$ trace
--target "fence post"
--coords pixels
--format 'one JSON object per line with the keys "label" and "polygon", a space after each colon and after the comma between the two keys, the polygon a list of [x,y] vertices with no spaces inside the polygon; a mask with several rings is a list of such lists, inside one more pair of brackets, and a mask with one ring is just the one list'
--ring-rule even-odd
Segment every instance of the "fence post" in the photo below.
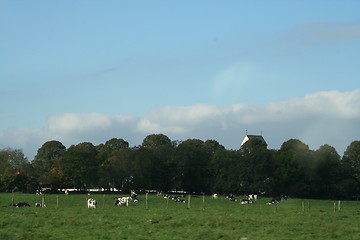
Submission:
{"label": "fence post", "polygon": [[191,204],[190,200],[191,202],[190,198],[190,194],[188,194],[188,209],[190,209]]}
{"label": "fence post", "polygon": [[58,209],[59,205],[59,196],[57,195],[56,209]]}
{"label": "fence post", "polygon": [[45,205],[45,193],[43,193],[42,202],[42,206],[40,207],[44,207]]}
{"label": "fence post", "polygon": [[12,189],[12,206],[14,206],[14,189]]}
{"label": "fence post", "polygon": [[338,211],[340,211],[340,207],[341,203],[339,199],[338,201]]}
{"label": "fence post", "polygon": [[149,206],[148,205],[148,193],[146,193],[146,208],[147,210]]}
{"label": "fence post", "polygon": [[205,196],[203,192],[203,210],[205,210]]}

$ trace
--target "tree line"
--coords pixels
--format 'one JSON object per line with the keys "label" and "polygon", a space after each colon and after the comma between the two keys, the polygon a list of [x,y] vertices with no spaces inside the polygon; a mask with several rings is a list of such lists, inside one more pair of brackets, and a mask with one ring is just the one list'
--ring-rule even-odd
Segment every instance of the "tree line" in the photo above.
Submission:
{"label": "tree line", "polygon": [[198,193],[213,193],[234,194],[259,193],[271,196],[287,195],[294,197],[342,199],[351,199],[360,195],[360,141],[353,141],[347,148],[342,158],[333,147],[326,144],[314,151],[298,139],[291,139],[283,143],[279,150],[268,149],[266,143],[256,138],[249,140],[237,150],[227,150],[215,140],[204,141],[197,139],[190,139],[183,141],[172,141],[164,134],[152,134],[144,138],[140,146],[130,147],[128,142],[122,139],[114,138],[95,146],[89,142],[85,142],[66,148],[60,141],[49,141],[43,144],[32,161],[28,161],[20,149],[6,149],[0,150],[0,191],[5,192],[14,191],[33,192],[40,186],[47,186],[53,189],[64,188],[86,189],[91,188],[119,189],[126,192],[132,189],[141,190],[156,190],[160,191],[183,190]]}

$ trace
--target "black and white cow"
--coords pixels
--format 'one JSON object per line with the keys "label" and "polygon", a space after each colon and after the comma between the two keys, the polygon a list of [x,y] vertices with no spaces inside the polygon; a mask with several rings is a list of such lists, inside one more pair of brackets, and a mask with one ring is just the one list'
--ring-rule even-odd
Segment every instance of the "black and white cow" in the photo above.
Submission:
{"label": "black and white cow", "polygon": [[252,202],[252,200],[248,199],[242,199],[240,202],[240,204],[244,205],[247,204],[251,204]]}
{"label": "black and white cow", "polygon": [[115,197],[115,201],[114,206],[128,206],[131,199],[131,197],[117,197],[116,199]]}
{"label": "black and white cow", "polygon": [[114,206],[118,206],[122,205],[124,206],[128,206],[131,201],[136,202],[140,201],[137,196],[137,193],[135,191],[131,191],[130,196],[131,197],[118,197],[114,198],[115,200]]}
{"label": "black and white cow", "polygon": [[186,203],[186,200],[181,199],[180,196],[175,196],[167,194],[166,195],[165,193],[164,198],[172,200],[176,202]]}
{"label": "black and white cow", "polygon": [[290,197],[286,195],[282,195],[279,197],[273,198],[272,200],[265,204],[270,205],[277,204],[284,200],[286,200]]}
{"label": "black and white cow", "polygon": [[97,203],[95,199],[89,198],[87,201],[87,207],[90,208],[96,208],[96,205]]}
{"label": "black and white cow", "polygon": [[137,193],[135,191],[131,191],[130,197],[132,201],[136,202],[140,201],[137,197]]}
{"label": "black and white cow", "polygon": [[247,198],[250,200],[256,201],[258,197],[256,194],[250,194],[246,196],[248,197]]}
{"label": "black and white cow", "polygon": [[227,199],[232,202],[237,202],[237,200],[234,196],[233,194],[230,194],[226,196],[226,200]]}
{"label": "black and white cow", "polygon": [[35,207],[46,207],[46,205],[41,203],[35,203]]}
{"label": "black and white cow", "polygon": [[270,205],[281,203],[280,202],[280,200],[278,199],[272,199],[272,200],[265,204]]}
{"label": "black and white cow", "polygon": [[16,204],[10,204],[10,206],[17,207],[17,208],[22,207],[30,207],[30,204],[24,202],[20,202]]}

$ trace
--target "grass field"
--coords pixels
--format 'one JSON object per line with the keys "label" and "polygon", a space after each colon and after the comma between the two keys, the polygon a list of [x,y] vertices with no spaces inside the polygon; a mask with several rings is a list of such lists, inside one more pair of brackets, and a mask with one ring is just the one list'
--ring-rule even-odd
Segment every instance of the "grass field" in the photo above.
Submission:
{"label": "grass field", "polygon": [[[265,204],[269,199],[261,199],[250,205],[241,205],[237,202],[230,202],[224,198],[213,199],[206,195],[204,203],[202,196],[196,197],[192,196],[189,209],[187,203],[176,203],[155,195],[149,195],[148,202],[148,210],[146,206],[145,195],[139,195],[140,202],[131,203],[129,207],[113,206],[115,195],[92,195],[98,202],[97,209],[87,209],[86,204],[87,195],[45,195],[46,208],[35,208],[33,203],[42,201],[42,196],[26,194],[0,194],[0,239],[94,239],[238,239],[265,240],[300,239],[333,239],[356,240],[360,239],[360,202],[350,201],[341,201],[340,212],[336,201],[336,209],[334,213],[334,201],[328,200],[313,200],[291,199],[284,201],[277,205],[269,206]],[[8,207],[14,196],[14,202],[28,202],[33,206],[20,208]]]}

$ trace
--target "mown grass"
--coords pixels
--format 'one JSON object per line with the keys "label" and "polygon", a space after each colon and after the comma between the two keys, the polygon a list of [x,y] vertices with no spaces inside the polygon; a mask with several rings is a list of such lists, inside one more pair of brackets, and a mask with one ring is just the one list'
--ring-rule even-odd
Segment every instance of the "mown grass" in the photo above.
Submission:
{"label": "mown grass", "polygon": [[113,206],[115,195],[91,195],[98,201],[98,207],[94,209],[86,209],[86,195],[46,195],[45,200],[47,208],[33,208],[35,202],[41,202],[41,196],[26,194],[14,194],[14,202],[28,202],[33,206],[26,208],[16,208],[7,206],[11,203],[12,194],[0,194],[0,239],[121,239],[239,239],[244,238],[253,239],[274,239],[278,240],[287,239],[335,239],[358,240],[360,235],[359,223],[360,219],[360,202],[348,201],[341,201],[341,210],[334,212],[334,201],[290,199],[282,202],[276,206],[269,206],[265,204],[268,199],[262,199],[250,205],[243,205],[231,202],[223,198],[215,199],[206,196],[204,205],[202,196],[192,197],[190,210],[187,203],[176,203],[155,195],[149,195],[149,208],[145,209],[145,195],[140,195],[140,202],[132,203],[129,207]]}

